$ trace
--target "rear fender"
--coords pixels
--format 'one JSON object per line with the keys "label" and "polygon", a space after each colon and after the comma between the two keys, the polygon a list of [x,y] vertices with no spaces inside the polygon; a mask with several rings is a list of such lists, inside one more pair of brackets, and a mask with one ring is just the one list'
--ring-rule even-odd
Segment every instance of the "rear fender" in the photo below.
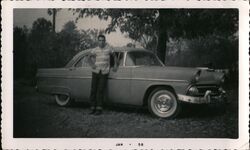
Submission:
{"label": "rear fender", "polygon": [[71,90],[70,89],[66,87],[56,86],[57,87],[53,87],[51,93],[54,94],[59,94],[71,96],[71,91],[70,93]]}

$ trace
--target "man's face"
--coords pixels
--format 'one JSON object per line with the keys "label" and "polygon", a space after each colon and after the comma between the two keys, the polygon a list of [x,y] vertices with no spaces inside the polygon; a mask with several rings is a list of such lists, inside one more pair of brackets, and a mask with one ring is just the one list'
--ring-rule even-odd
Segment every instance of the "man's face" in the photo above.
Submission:
{"label": "man's face", "polygon": [[104,42],[106,42],[105,39],[106,38],[100,37],[98,39],[98,44],[100,48],[104,48],[106,43]]}

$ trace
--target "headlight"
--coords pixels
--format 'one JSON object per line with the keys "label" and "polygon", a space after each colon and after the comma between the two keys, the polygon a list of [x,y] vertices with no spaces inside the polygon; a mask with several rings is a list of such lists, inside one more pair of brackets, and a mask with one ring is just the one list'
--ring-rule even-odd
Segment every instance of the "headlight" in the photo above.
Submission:
{"label": "headlight", "polygon": [[195,82],[198,82],[200,77],[201,76],[197,75],[195,77]]}
{"label": "headlight", "polygon": [[199,91],[196,86],[192,86],[191,89],[190,87],[187,93],[189,95],[196,95],[200,92]]}
{"label": "headlight", "polygon": [[196,72],[191,81],[191,83],[197,83],[198,82],[200,78],[201,70],[200,70]]}

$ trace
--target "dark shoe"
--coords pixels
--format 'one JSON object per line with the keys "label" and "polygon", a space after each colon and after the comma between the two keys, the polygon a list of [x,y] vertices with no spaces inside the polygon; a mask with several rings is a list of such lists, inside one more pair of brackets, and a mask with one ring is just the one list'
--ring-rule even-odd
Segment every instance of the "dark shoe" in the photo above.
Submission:
{"label": "dark shoe", "polygon": [[101,115],[102,114],[102,110],[97,110],[95,114],[96,115]]}
{"label": "dark shoe", "polygon": [[96,112],[95,108],[94,110],[90,110],[92,111],[88,114],[95,114]]}

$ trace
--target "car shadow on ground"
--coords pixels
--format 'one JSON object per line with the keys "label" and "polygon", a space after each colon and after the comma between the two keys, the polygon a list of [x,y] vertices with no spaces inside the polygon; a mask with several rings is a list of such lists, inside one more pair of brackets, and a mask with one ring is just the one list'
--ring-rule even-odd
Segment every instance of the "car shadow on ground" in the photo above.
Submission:
{"label": "car shadow on ground", "polygon": [[182,106],[182,111],[178,117],[179,118],[211,118],[216,116],[220,116],[224,114],[224,113],[228,111],[228,105],[196,105],[186,104]]}
{"label": "car shadow on ground", "polygon": [[[228,109],[228,105],[221,106],[207,105],[197,105],[186,104],[182,105],[182,110],[180,114],[178,115],[176,119],[199,118],[209,118],[222,115],[227,111],[229,111]],[[148,110],[147,107],[140,107],[128,105],[110,104],[104,104],[104,112],[106,111],[110,111],[119,113],[134,114],[134,113],[147,116],[148,118],[149,116],[157,118],[151,114]],[[73,103],[71,103],[73,104],[67,107],[69,108],[74,109],[78,109],[89,110],[90,112],[90,103],[86,102],[83,102],[77,101]],[[48,101],[48,105],[54,107],[60,107],[54,101],[50,101],[49,103]]]}

